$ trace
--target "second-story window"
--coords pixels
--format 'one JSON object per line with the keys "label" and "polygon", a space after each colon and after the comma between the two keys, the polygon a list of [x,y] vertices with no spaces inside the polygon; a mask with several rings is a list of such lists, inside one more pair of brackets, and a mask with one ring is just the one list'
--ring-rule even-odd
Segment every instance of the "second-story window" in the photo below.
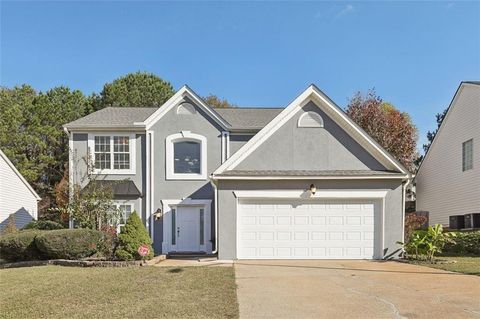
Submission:
{"label": "second-story window", "polygon": [[462,144],[462,170],[465,171],[473,169],[473,139],[470,139]]}
{"label": "second-story window", "polygon": [[207,180],[207,140],[204,136],[187,131],[183,131],[166,137],[166,150],[165,154],[166,166],[166,180]]}
{"label": "second-story window", "polygon": [[115,174],[130,174],[134,173],[134,151],[135,135],[133,134],[124,135],[120,134],[111,135],[103,134],[91,134],[89,141],[89,149],[90,147],[93,163],[94,173]]}

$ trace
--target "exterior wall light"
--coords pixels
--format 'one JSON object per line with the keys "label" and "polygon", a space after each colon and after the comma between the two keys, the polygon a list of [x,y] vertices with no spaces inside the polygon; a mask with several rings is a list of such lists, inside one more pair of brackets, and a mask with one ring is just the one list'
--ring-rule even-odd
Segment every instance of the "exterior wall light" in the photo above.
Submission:
{"label": "exterior wall light", "polygon": [[309,189],[312,195],[315,195],[316,191],[316,186],[313,184],[311,184]]}
{"label": "exterior wall light", "polygon": [[154,217],[156,221],[160,219],[162,214],[162,210],[163,209],[159,208],[155,211],[154,216]]}

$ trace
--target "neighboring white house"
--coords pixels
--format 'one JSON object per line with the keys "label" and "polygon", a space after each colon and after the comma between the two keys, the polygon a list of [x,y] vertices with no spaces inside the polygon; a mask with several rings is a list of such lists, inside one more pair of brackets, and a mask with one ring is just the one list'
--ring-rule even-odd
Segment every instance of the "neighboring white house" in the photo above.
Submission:
{"label": "neighboring white house", "polygon": [[40,197],[19,172],[12,163],[0,149],[0,231],[7,225],[9,215],[13,214],[17,228],[21,228],[33,219],[37,219],[38,210],[37,205]]}
{"label": "neighboring white house", "polygon": [[444,119],[417,173],[416,180],[417,211],[429,211],[429,225],[440,223],[446,226],[449,225],[449,216],[471,214],[480,214],[480,82],[462,82],[454,96]]}

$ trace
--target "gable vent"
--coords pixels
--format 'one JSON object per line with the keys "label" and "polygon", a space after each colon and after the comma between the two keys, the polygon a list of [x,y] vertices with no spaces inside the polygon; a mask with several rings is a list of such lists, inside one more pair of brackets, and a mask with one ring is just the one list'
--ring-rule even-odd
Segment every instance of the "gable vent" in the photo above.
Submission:
{"label": "gable vent", "polygon": [[196,113],[195,107],[192,104],[188,103],[181,103],[177,108],[177,114],[182,115],[192,115]]}
{"label": "gable vent", "polygon": [[311,112],[304,113],[299,119],[298,122],[298,127],[311,128],[320,128],[324,127],[324,123],[322,118],[318,113],[309,111]]}

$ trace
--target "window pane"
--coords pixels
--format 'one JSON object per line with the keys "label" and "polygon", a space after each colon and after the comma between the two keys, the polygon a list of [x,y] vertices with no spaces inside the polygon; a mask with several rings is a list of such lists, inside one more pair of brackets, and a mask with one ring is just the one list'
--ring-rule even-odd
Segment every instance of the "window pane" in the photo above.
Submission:
{"label": "window pane", "polygon": [[132,212],[132,205],[128,204],[120,204],[119,207],[120,214],[119,221],[120,224],[125,224],[126,222],[126,221]]}
{"label": "window pane", "polygon": [[470,139],[462,144],[462,170],[464,171],[469,170],[473,168],[473,139]]}
{"label": "window pane", "polygon": [[128,136],[114,136],[114,152],[129,152],[129,140]]}
{"label": "window pane", "polygon": [[176,210],[174,209],[171,210],[172,216],[172,224],[171,222],[172,227],[171,232],[172,232],[172,236],[171,240],[173,246],[174,245],[176,244]]}
{"label": "window pane", "polygon": [[130,158],[129,154],[125,154],[121,153],[120,154],[114,153],[114,169],[129,169],[130,167]]}
{"label": "window pane", "polygon": [[113,169],[129,169],[130,167],[129,141],[129,136],[113,136],[113,144],[114,160]]}
{"label": "window pane", "polygon": [[95,142],[94,145],[95,169],[110,169],[111,164],[110,147],[110,136],[95,136],[94,139]]}
{"label": "window pane", "polygon": [[95,168],[98,169],[110,169],[111,163],[111,158],[109,153],[95,153]]}
{"label": "window pane", "polygon": [[200,154],[200,143],[196,142],[188,141],[184,141],[182,142],[178,142],[174,144],[174,173],[189,173],[200,174],[201,155]]}
{"label": "window pane", "polygon": [[204,245],[204,209],[200,209],[200,245]]}

